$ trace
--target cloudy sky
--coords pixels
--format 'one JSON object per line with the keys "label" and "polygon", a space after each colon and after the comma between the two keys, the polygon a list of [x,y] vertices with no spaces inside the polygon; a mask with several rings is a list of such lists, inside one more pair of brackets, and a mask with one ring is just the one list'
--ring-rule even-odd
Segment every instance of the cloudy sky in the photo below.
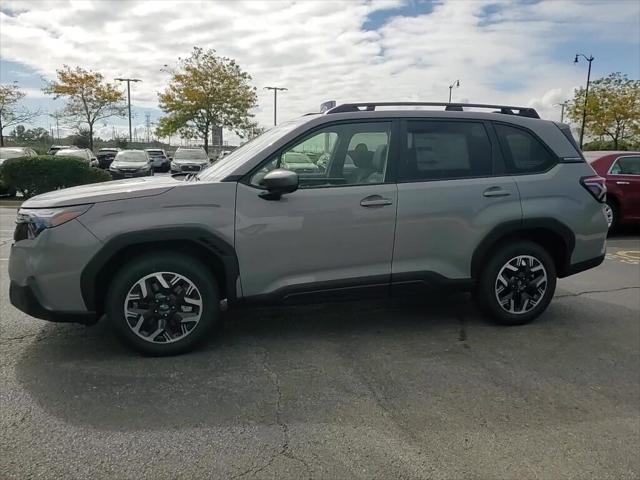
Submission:
{"label": "cloudy sky", "polygon": [[[251,76],[259,94],[259,105],[254,114],[263,127],[272,124],[273,95],[262,88],[272,84],[289,88],[278,99],[278,118],[285,119],[316,110],[322,101],[406,100],[447,101],[449,84],[459,78],[461,86],[453,91],[454,101],[491,102],[533,105],[547,118],[559,119],[559,108],[552,105],[569,98],[574,88],[585,83],[586,63],[573,64],[574,53],[594,54],[593,79],[617,70],[640,79],[640,2],[632,0],[589,1],[577,0],[481,0],[425,1],[413,0],[237,1],[88,1],[4,0],[0,6],[0,83],[17,81],[27,93],[26,103],[50,112],[61,106],[41,94],[43,79],[53,79],[56,69],[66,63],[100,71],[108,80],[122,75],[143,79],[133,88],[134,124],[142,125],[145,113],[150,113],[152,122],[162,116],[157,107],[157,93],[168,79],[161,69],[188,54],[194,45],[216,49],[220,55],[234,57]],[[112,123],[123,129],[127,120],[113,120],[100,136],[109,137]],[[43,115],[38,122],[47,127],[51,120]]]}

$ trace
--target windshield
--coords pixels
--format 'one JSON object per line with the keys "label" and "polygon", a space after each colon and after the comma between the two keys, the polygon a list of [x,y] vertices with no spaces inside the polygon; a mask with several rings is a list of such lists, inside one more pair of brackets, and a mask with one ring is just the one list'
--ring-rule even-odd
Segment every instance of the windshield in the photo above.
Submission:
{"label": "windshield", "polygon": [[177,150],[174,156],[174,160],[208,160],[208,157],[205,151],[200,149],[180,149],[182,150]]}
{"label": "windshield", "polygon": [[20,157],[25,155],[24,151],[20,149],[10,148],[0,148],[0,159],[4,159],[15,158]]}
{"label": "windshield", "polygon": [[164,156],[164,152],[161,150],[146,150],[147,153],[151,156]]}
{"label": "windshield", "polygon": [[117,149],[113,148],[102,148],[98,150],[98,153],[117,153]]}
{"label": "windshield", "polygon": [[74,150],[63,149],[56,151],[55,155],[58,156],[69,156],[76,157],[85,158],[85,152],[82,150]]}
{"label": "windshield", "polygon": [[115,160],[117,162],[147,162],[147,155],[142,151],[127,151],[123,152],[120,152],[116,155]]}
{"label": "windshield", "polygon": [[213,181],[223,178],[228,174],[243,164],[252,157],[272,144],[280,138],[300,125],[310,120],[305,116],[291,121],[285,122],[268,130],[262,134],[246,143],[201,172],[197,178],[201,180],[208,180]]}

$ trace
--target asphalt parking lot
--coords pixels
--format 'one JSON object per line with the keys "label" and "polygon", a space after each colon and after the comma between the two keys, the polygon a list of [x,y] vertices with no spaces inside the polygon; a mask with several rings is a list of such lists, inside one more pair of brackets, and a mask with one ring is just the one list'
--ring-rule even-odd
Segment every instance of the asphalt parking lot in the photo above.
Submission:
{"label": "asphalt parking lot", "polygon": [[640,287],[640,239],[636,232],[627,232],[610,240],[607,259],[600,268],[560,281],[554,302],[542,318],[526,327],[500,328],[485,322],[467,295],[407,301],[392,301],[226,312],[222,332],[195,353],[173,358],[143,358],[123,348],[103,322],[93,327],[51,324],[24,316],[9,304],[7,266],[15,208],[0,208],[0,478],[128,479],[263,478],[381,478],[636,479],[640,477]]}

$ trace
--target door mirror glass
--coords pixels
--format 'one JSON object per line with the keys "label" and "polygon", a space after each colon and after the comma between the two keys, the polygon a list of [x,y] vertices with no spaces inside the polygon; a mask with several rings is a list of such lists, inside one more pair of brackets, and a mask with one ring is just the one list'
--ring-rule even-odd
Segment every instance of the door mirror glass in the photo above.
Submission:
{"label": "door mirror glass", "polygon": [[263,198],[270,200],[277,200],[284,194],[291,193],[297,190],[299,185],[299,179],[297,173],[289,170],[281,169],[276,169],[267,173],[262,179],[261,184],[263,186],[267,189],[267,192],[263,192],[260,196]]}

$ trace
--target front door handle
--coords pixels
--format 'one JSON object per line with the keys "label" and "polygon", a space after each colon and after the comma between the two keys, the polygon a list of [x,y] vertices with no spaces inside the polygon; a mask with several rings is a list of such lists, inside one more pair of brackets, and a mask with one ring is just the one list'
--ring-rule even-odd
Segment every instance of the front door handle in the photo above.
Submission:
{"label": "front door handle", "polygon": [[512,193],[500,187],[494,186],[496,187],[491,187],[487,189],[483,192],[483,196],[486,197],[499,197],[508,196]]}
{"label": "front door handle", "polygon": [[374,207],[380,207],[385,206],[392,205],[392,201],[379,195],[373,195],[365,198],[360,201],[360,205],[367,208]]}
{"label": "front door handle", "polygon": [[616,181],[616,184],[619,185],[629,185],[629,182],[627,181]]}

